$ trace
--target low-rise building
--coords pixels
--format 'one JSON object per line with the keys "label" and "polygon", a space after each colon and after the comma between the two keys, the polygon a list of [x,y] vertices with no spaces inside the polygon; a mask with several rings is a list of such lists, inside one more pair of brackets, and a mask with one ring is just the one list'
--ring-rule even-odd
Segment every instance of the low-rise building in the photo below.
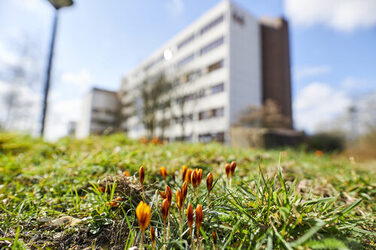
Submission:
{"label": "low-rise building", "polygon": [[81,138],[89,136],[91,134],[98,134],[109,133],[117,131],[119,127],[120,117],[119,113],[120,107],[120,103],[117,92],[96,88],[92,88],[86,95],[83,101],[83,106],[81,118],[78,124],[76,131],[76,137]]}

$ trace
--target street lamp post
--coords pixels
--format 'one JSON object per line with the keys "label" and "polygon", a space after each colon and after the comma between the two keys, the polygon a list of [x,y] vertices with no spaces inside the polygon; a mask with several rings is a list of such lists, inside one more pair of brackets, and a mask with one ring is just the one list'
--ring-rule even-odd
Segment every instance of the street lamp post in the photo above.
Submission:
{"label": "street lamp post", "polygon": [[43,90],[42,115],[41,113],[41,126],[40,133],[41,137],[43,137],[45,129],[45,125],[48,102],[48,96],[50,85],[51,71],[52,67],[52,63],[54,51],[54,47],[57,28],[58,23],[58,19],[59,9],[73,5],[73,0],[48,0],[54,8],[54,15],[50,45],[49,49],[48,62],[46,70],[45,82]]}

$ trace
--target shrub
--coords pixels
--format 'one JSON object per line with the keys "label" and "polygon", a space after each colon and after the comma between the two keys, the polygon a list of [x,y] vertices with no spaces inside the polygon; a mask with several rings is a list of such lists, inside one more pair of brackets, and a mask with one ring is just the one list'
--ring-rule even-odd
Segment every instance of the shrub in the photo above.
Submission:
{"label": "shrub", "polygon": [[319,150],[329,152],[340,152],[344,150],[345,148],[345,141],[343,137],[334,134],[320,133],[321,134],[316,134],[309,137],[308,137],[307,141],[308,149],[314,151]]}

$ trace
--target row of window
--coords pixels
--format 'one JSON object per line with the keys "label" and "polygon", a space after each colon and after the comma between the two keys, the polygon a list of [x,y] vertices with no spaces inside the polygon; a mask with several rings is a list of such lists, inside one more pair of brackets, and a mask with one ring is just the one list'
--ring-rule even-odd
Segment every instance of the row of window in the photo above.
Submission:
{"label": "row of window", "polygon": [[176,99],[176,103],[181,103],[185,102],[202,98],[206,96],[207,96],[219,93],[224,91],[224,84],[223,82],[212,86],[208,88],[204,88],[194,93],[189,94],[179,97]]}
{"label": "row of window", "polygon": [[178,61],[177,65],[179,66],[177,67],[181,67],[186,64],[187,64],[192,61],[193,61],[194,57],[194,53],[191,54],[185,57],[179,61]]}
{"label": "row of window", "polygon": [[[216,133],[203,133],[198,135],[198,138],[199,142],[206,143],[214,141],[223,143],[225,140],[225,133],[223,132],[218,132]],[[192,141],[193,137],[192,133],[191,135],[174,137],[170,138],[164,138],[169,142],[173,141],[171,140],[178,141]]]}
{"label": "row of window", "polygon": [[[207,53],[222,45],[224,42],[224,36],[222,36],[220,37],[206,45],[199,50],[200,57]],[[195,56],[194,53],[192,53],[180,60],[177,64],[178,67],[181,67],[193,61]]]}
{"label": "row of window", "polygon": [[200,49],[200,54],[201,56],[205,54],[218,47],[224,43],[224,38],[223,36],[219,38],[212,42]]}
{"label": "row of window", "polygon": [[203,73],[207,73],[207,74],[211,72],[219,69],[223,67],[224,65],[224,60],[222,59],[220,60],[208,65],[208,66],[203,69],[198,69],[190,71],[184,74],[180,77],[180,83],[186,83],[193,80],[198,79]]}
{"label": "row of window", "polygon": [[215,133],[209,133],[199,134],[199,142],[207,143],[208,142],[215,141],[220,142],[224,142],[225,137],[225,133],[223,132],[219,132]]}
{"label": "row of window", "polygon": [[[224,18],[223,14],[213,20],[202,28],[200,29],[200,33],[201,35],[205,33],[214,27],[223,22]],[[207,45],[200,50],[200,55],[202,55],[219,46],[224,42],[224,38],[222,37]],[[186,38],[177,45],[178,50],[182,48],[194,40],[196,34],[192,34]],[[165,59],[164,55],[162,55],[157,58],[153,60],[148,64],[144,67],[144,70],[148,70],[158,63],[163,61]],[[194,55],[193,53],[179,61],[177,65],[180,67],[188,63],[194,59]]]}
{"label": "row of window", "polygon": [[209,109],[209,110],[199,112],[197,118],[193,113],[182,115],[184,116],[175,116],[170,119],[162,120],[158,121],[158,126],[163,127],[161,126],[167,127],[171,125],[194,121],[195,120],[199,120],[199,121],[222,117],[224,116],[224,107],[220,107],[220,108]]}
{"label": "row of window", "polygon": [[221,108],[216,108],[204,111],[199,112],[199,120],[205,120],[213,118],[222,117],[224,116],[224,107],[219,107]]}
{"label": "row of window", "polygon": [[103,113],[109,115],[115,115],[117,114],[116,111],[108,109],[102,108],[92,108],[92,113],[95,114]]}
{"label": "row of window", "polygon": [[164,60],[164,55],[159,56],[157,59],[154,60],[144,67],[145,72],[146,71],[153,67],[155,65]]}
{"label": "row of window", "polygon": [[[224,65],[224,60],[222,59],[209,65],[203,69],[197,69],[189,72],[181,76],[177,85],[181,83],[186,83],[190,81],[194,80],[200,77],[204,72],[208,74],[223,67]],[[183,101],[187,101],[203,97],[209,94],[213,94],[218,93],[224,91],[224,83],[220,83],[211,87],[207,90],[203,89],[194,94],[182,98],[187,98],[185,99],[181,99],[177,98],[175,102],[180,103]],[[141,114],[142,102],[141,98],[137,98],[132,100],[130,100],[122,107],[129,107],[135,105]],[[136,110],[135,113],[128,114],[128,116],[138,115]],[[136,91],[136,89],[126,91],[129,93]],[[138,84],[137,88],[141,88],[143,86]],[[175,86],[178,87],[180,86]]]}
{"label": "row of window", "polygon": [[[202,35],[214,27],[223,22],[224,18],[224,16],[223,14],[221,15],[210,22],[200,29],[200,35]],[[182,48],[194,40],[195,36],[195,34],[191,34],[186,38],[181,41],[178,45],[177,48],[180,49]]]}

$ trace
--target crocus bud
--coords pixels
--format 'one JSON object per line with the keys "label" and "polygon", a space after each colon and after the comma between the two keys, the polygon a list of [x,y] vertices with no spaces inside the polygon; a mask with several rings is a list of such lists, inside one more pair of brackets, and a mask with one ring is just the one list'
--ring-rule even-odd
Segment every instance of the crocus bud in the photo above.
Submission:
{"label": "crocus bud", "polygon": [[167,197],[165,192],[159,191],[159,193],[162,198],[162,199],[166,199]]}
{"label": "crocus bud", "polygon": [[203,171],[202,169],[198,169],[198,171],[196,168],[198,178],[197,183],[198,187],[200,184],[202,179]]}
{"label": "crocus bud", "polygon": [[182,179],[184,182],[185,178],[187,171],[188,167],[185,165],[183,165],[182,168]]}
{"label": "crocus bud", "polygon": [[145,173],[144,168],[141,166],[139,170],[139,179],[142,186],[144,182]]}
{"label": "crocus bud", "polygon": [[212,233],[214,245],[218,244],[217,243],[217,236],[215,231],[213,229]]}
{"label": "crocus bud", "polygon": [[182,198],[183,202],[183,204],[185,199],[186,199],[188,188],[188,183],[189,182],[185,181],[182,186],[181,189]]}
{"label": "crocus bud", "polygon": [[185,180],[189,183],[191,183],[191,177],[193,170],[191,169],[187,169],[186,175],[185,176]]}
{"label": "crocus bud", "polygon": [[191,204],[192,203],[189,203],[187,209],[187,222],[190,229],[192,229],[193,221],[193,208]]}
{"label": "crocus bud", "polygon": [[168,200],[166,199],[164,199],[162,203],[161,211],[163,220],[165,221],[168,215],[170,204]]}
{"label": "crocus bud", "polygon": [[209,174],[207,176],[206,180],[207,188],[208,192],[210,192],[212,188],[213,182],[213,176],[211,172],[209,172]]}
{"label": "crocus bud", "polygon": [[198,179],[197,171],[192,171],[191,178],[191,183],[194,188],[197,187]]}
{"label": "crocus bud", "polygon": [[150,222],[151,218],[151,209],[148,204],[142,201],[141,201],[137,207],[136,210],[136,214],[141,231],[144,232],[146,228],[147,228]]}
{"label": "crocus bud", "polygon": [[167,176],[167,171],[166,167],[161,167],[160,169],[160,173],[165,180]]}
{"label": "crocus bud", "polygon": [[165,192],[166,196],[166,197],[171,205],[172,197],[172,190],[171,189],[167,184]]}
{"label": "crocus bud", "polygon": [[129,177],[130,175],[130,173],[129,172],[125,170],[123,173],[123,175]]}
{"label": "crocus bud", "polygon": [[232,161],[230,165],[231,169],[230,173],[231,171],[231,175],[232,177],[234,173],[237,166],[236,162],[234,161]]}
{"label": "crocus bud", "polygon": [[179,209],[179,211],[182,207],[183,203],[182,194],[180,190],[178,189],[176,193],[176,200],[177,206]]}
{"label": "crocus bud", "polygon": [[229,178],[231,173],[231,166],[228,162],[225,166],[225,170],[226,172],[227,178]]}
{"label": "crocus bud", "polygon": [[199,232],[199,230],[202,224],[203,218],[203,210],[201,205],[199,203],[196,208],[196,227]]}
{"label": "crocus bud", "polygon": [[156,241],[155,234],[155,230],[153,226],[150,226],[150,233],[151,241],[154,243]]}

